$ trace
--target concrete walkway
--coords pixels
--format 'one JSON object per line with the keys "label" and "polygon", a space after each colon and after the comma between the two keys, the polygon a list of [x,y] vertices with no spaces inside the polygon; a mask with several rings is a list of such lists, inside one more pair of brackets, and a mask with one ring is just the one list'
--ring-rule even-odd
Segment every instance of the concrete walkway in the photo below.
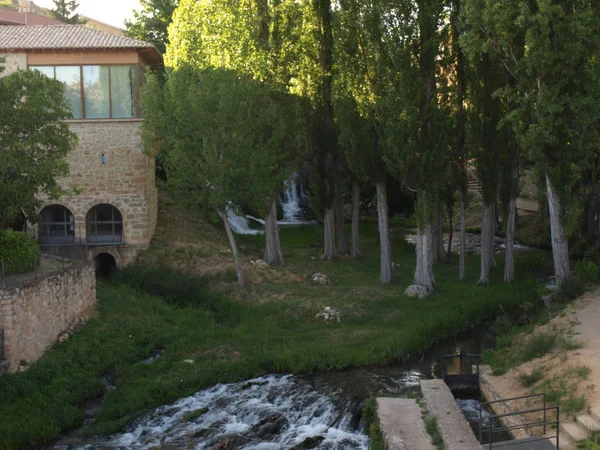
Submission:
{"label": "concrete walkway", "polygon": [[414,399],[400,398],[377,398],[377,408],[380,428],[387,450],[436,450],[431,442],[431,437],[426,431],[422,416],[422,412],[420,407]]}
{"label": "concrete walkway", "polygon": [[437,426],[444,442],[444,450],[481,450],[481,446],[474,434],[470,426],[456,402],[450,390],[443,380],[421,380],[421,390],[428,409],[431,415],[437,419]]}

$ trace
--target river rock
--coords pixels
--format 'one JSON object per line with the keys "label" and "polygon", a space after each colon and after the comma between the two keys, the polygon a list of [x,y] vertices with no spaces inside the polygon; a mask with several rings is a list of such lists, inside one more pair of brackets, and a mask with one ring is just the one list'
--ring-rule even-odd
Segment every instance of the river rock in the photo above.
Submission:
{"label": "river rock", "polygon": [[427,297],[432,294],[431,293],[428,289],[423,286],[417,285],[411,285],[405,290],[404,294],[407,296],[412,297],[418,297],[416,298],[422,299]]}
{"label": "river rock", "polygon": [[325,438],[324,436],[314,436],[306,438],[302,443],[301,443],[289,449],[292,450],[302,450],[313,449],[317,447]]}
{"label": "river rock", "polygon": [[311,278],[314,283],[319,284],[327,284],[329,283],[329,279],[328,278],[325,274],[319,273],[314,273]]}
{"label": "river rock", "polygon": [[282,416],[277,414],[273,414],[262,419],[258,422],[252,425],[252,429],[257,437],[263,439],[267,439],[272,437],[278,434],[287,423],[287,420]]}
{"label": "river rock", "polygon": [[316,315],[316,318],[323,318],[327,321],[331,320],[335,320],[339,323],[341,319],[341,315],[340,312],[328,306],[324,308],[324,310]]}
{"label": "river rock", "polygon": [[256,260],[250,261],[251,265],[252,265],[260,269],[265,270],[270,268],[269,264],[267,263],[263,260],[259,259],[260,260]]}

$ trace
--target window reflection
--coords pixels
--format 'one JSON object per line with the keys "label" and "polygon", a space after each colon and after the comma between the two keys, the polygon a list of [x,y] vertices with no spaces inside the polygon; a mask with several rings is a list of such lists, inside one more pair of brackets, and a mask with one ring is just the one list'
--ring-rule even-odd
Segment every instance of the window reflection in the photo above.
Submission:
{"label": "window reflection", "polygon": [[79,66],[59,66],[55,67],[56,79],[65,84],[65,95],[71,105],[73,113],[73,118],[80,119],[84,116],[82,115],[81,92],[81,74]]}
{"label": "window reflection", "polygon": [[109,70],[108,66],[83,66],[84,96],[84,101],[86,117],[95,119],[102,118],[110,118]]}
{"label": "window reflection", "polygon": [[112,114],[112,118],[133,118],[136,114],[135,108],[136,74],[134,66],[110,66],[111,84]]}

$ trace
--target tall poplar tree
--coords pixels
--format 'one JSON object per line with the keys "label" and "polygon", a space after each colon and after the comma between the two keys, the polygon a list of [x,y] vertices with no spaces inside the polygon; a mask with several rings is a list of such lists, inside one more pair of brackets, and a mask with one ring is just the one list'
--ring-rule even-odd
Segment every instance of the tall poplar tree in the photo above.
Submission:
{"label": "tall poplar tree", "polygon": [[[210,2],[197,2],[193,0],[182,0],[174,14],[169,36],[170,41],[165,58],[167,66],[177,68],[188,64],[200,68],[214,66],[233,70],[252,77],[261,83],[283,85],[291,93],[302,94],[313,88],[296,79],[297,75],[311,70],[310,59],[305,56],[311,53],[310,41],[305,40],[306,29],[313,31],[314,25],[310,20],[310,10],[303,4],[290,0],[271,2],[264,0],[238,1],[218,0]],[[282,147],[277,163],[277,168],[270,178],[272,190],[262,205],[257,205],[259,213],[265,218],[265,261],[271,264],[284,263],[279,241],[279,232],[277,222],[277,196],[282,191],[285,180],[297,166],[301,154],[288,151]],[[305,48],[300,46],[308,44]]]}
{"label": "tall poplar tree", "polygon": [[[336,93],[336,114],[341,130],[340,142],[342,145],[345,159],[356,178],[361,181],[375,184],[377,192],[377,207],[380,250],[380,283],[391,284],[392,278],[391,245],[388,218],[388,203],[386,179],[388,175],[384,159],[381,134],[384,130],[378,111],[378,103],[383,87],[378,85],[380,78],[379,69],[384,63],[380,54],[381,44],[373,42],[380,37],[381,21],[377,8],[356,0],[345,0],[340,3],[340,8],[337,13],[336,32],[336,48],[337,64],[335,89]],[[357,201],[353,194],[353,202],[355,209]],[[353,225],[353,243],[356,231]]]}
{"label": "tall poplar tree", "polygon": [[519,1],[494,0],[483,2],[476,0],[466,0],[466,24],[472,32],[466,34],[463,40],[464,46],[482,54],[493,52],[500,60],[511,81],[501,93],[514,99],[505,117],[513,126],[518,143],[529,152],[529,157],[536,165],[541,183],[545,188],[550,216],[551,236],[555,274],[558,284],[562,285],[570,276],[568,241],[570,226],[577,211],[577,203],[573,195],[573,188],[597,140],[598,107],[600,100],[596,73],[600,33],[600,25],[597,19],[600,13],[600,4],[583,0],[537,0]]}
{"label": "tall poplar tree", "polygon": [[449,129],[451,128],[449,106],[441,101],[438,83],[441,60],[440,55],[446,24],[445,2],[440,0],[419,0],[415,2],[408,1],[396,2],[383,14],[384,46],[390,56],[389,87],[386,97],[381,103],[385,105],[386,135],[385,153],[387,166],[392,174],[418,192],[416,211],[418,225],[417,248],[417,259],[413,284],[432,292],[435,285],[433,270],[433,224],[436,212],[441,206],[441,198],[446,189],[449,160]]}

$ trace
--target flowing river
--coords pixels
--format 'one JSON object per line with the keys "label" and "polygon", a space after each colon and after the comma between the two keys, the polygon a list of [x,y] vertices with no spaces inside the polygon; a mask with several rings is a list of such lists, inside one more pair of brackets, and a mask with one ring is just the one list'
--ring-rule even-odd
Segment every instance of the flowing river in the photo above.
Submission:
{"label": "flowing river", "polygon": [[[418,391],[419,380],[441,376],[442,354],[455,352],[461,345],[466,352],[478,353],[491,345],[491,339],[485,332],[476,332],[467,337],[450,340],[418,358],[402,364],[337,371],[298,376],[286,375],[270,375],[238,383],[215,385],[168,405],[159,407],[141,416],[125,428],[123,432],[109,436],[86,438],[79,433],[73,433],[47,448],[57,450],[77,449],[81,450],[136,449],[172,449],[267,450],[334,449],[338,450],[369,449],[369,440],[366,434],[362,412],[366,399],[372,396],[393,396],[406,397]],[[475,399],[457,401],[472,423],[477,420],[479,402]]]}

